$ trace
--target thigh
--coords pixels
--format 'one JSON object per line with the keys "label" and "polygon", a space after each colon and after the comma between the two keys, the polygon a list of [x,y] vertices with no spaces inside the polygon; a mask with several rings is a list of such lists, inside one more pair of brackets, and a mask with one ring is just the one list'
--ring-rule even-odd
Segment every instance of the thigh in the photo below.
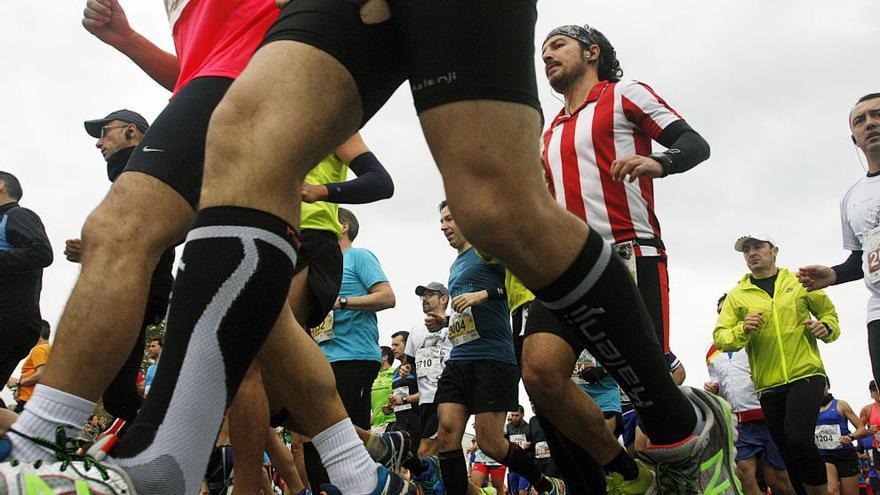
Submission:
{"label": "thigh", "polygon": [[795,432],[799,435],[813,436],[821,402],[824,395],[825,380],[824,376],[815,376],[799,380],[792,383],[786,395],[785,429],[786,435]]}
{"label": "thigh", "polygon": [[658,340],[664,352],[669,352],[669,294],[667,266],[665,258],[657,256],[641,257],[636,258],[639,291],[653,322]]}
{"label": "thigh", "polygon": [[783,454],[784,458],[788,456],[785,440],[786,406],[787,402],[786,399],[787,391],[784,391],[760,397],[760,403],[765,416],[765,423],[774,442]]}
{"label": "thigh", "polygon": [[298,318],[302,318],[307,329],[313,328],[321,324],[332,309],[339,292],[341,283],[343,258],[335,234],[325,231],[306,229],[301,232],[301,247],[295,271],[297,275],[304,272],[305,282],[299,284],[295,276],[292,297],[297,301],[294,313]]}
{"label": "thigh", "polygon": [[526,323],[523,356],[524,367],[531,369],[557,370],[557,374],[565,374],[568,379],[574,367],[575,361],[585,348],[584,336],[562,321],[539,301],[535,301],[531,305]]}

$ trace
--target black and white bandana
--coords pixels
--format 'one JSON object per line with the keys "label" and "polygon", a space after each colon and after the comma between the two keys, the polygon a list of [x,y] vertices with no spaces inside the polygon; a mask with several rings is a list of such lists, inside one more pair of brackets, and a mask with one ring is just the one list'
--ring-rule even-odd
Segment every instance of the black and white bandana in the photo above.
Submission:
{"label": "black and white bandana", "polygon": [[581,26],[575,25],[565,25],[554,29],[545,37],[544,44],[552,37],[558,35],[563,35],[574,39],[588,46],[598,43],[595,35],[595,31],[588,25]]}

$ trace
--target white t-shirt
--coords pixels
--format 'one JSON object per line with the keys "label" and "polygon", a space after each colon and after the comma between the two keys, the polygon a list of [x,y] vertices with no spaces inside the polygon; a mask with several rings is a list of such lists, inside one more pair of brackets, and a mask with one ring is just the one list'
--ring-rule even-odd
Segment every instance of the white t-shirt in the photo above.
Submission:
{"label": "white t-shirt", "polygon": [[871,231],[880,225],[880,176],[869,177],[865,176],[852,186],[843,197],[840,204],[843,241],[844,248],[852,251],[863,250],[863,271],[865,275],[865,283],[870,293],[870,297],[867,305],[867,322],[880,319],[880,283],[871,283],[869,276],[869,257],[880,255],[880,251],[872,253],[865,247],[869,245]]}
{"label": "white t-shirt", "polygon": [[415,325],[411,328],[406,346],[405,353],[416,358],[416,367],[417,383],[420,395],[419,404],[429,404],[433,403],[439,379],[453,346],[448,337],[448,328],[443,328],[436,332],[429,332],[423,322]]}

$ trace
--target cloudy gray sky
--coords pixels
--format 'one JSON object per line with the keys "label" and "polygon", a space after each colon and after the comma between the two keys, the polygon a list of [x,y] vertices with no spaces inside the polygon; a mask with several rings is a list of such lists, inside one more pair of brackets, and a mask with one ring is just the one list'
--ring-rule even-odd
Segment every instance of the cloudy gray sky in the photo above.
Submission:
{"label": "cloudy gray sky", "polygon": [[[626,77],[647,82],[707,138],[712,147],[712,159],[686,174],[655,182],[657,210],[670,256],[673,347],[688,367],[688,383],[698,386],[706,379],[704,359],[714,323],[714,301],[746,272],[742,258],[731,248],[736,236],[750,230],[767,230],[780,242],[780,265],[792,267],[814,262],[837,264],[848,254],[841,249],[838,199],[865,172],[849,139],[846,114],[859,95],[880,90],[876,45],[878,5],[875,0],[706,2],[702,0],[602,2],[540,0],[536,47],[550,29],[561,24],[588,23],[604,32],[616,47]],[[26,190],[22,204],[37,211],[44,219],[57,259],[45,272],[42,308],[46,319],[56,324],[79,268],[63,259],[63,240],[78,236],[82,222],[108,189],[104,162],[81,123],[124,107],[139,111],[152,122],[170,96],[121,54],[93,38],[79,25],[84,1],[19,2],[0,18],[0,50],[1,169],[17,174]],[[364,138],[393,175],[397,188],[394,199],[353,209],[361,219],[360,245],[376,252],[397,294],[398,307],[380,314],[383,344],[394,330],[406,329],[421,318],[420,307],[412,291],[417,284],[433,280],[445,281],[455,253],[440,234],[436,206],[443,197],[439,177],[421,134],[408,91],[401,89],[363,131]],[[860,282],[829,290],[839,310],[844,334],[837,342],[821,348],[838,396],[858,406],[869,401],[866,384],[870,377],[864,320],[867,292]],[[122,0],[133,28],[169,50],[173,49],[161,1]],[[554,116],[562,105],[540,73],[539,88],[546,118]]]}

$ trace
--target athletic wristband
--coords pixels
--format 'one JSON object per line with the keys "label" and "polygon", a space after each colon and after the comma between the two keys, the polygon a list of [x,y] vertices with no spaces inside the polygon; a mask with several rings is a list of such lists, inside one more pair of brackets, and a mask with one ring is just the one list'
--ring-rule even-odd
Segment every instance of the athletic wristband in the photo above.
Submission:
{"label": "athletic wristband", "polygon": [[488,300],[499,300],[506,299],[507,293],[505,287],[495,287],[497,288],[486,289],[488,296]]}
{"label": "athletic wristband", "polygon": [[649,158],[653,159],[661,164],[662,169],[662,173],[660,177],[665,177],[672,172],[672,161],[671,157],[667,153],[653,153],[649,155]]}

